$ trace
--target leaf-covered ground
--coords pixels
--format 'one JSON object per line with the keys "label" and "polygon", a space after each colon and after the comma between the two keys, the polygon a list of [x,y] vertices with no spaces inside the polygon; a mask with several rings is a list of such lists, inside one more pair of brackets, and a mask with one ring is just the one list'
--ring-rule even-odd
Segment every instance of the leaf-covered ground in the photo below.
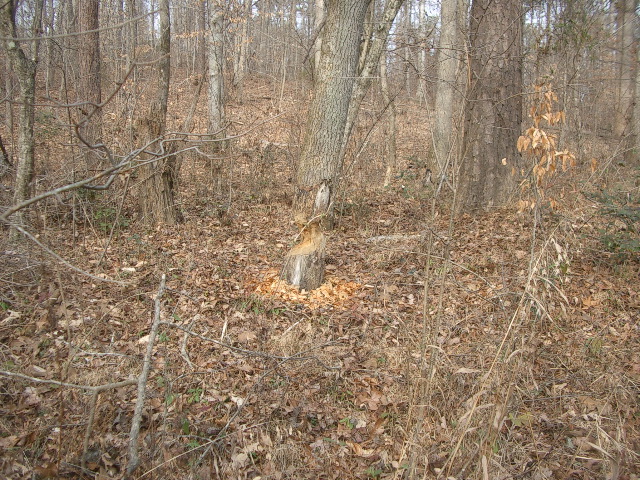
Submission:
{"label": "leaf-covered ground", "polygon": [[[391,187],[382,188],[384,128],[375,130],[375,114],[365,117],[355,139],[368,141],[364,150],[347,164],[347,186],[338,197],[336,228],[329,234],[327,282],[315,292],[300,292],[279,281],[279,267],[296,234],[289,215],[292,171],[304,120],[299,104],[307,93],[292,90],[281,114],[275,111],[271,85],[257,80],[242,104],[232,102],[229,110],[239,132],[250,131],[230,148],[220,170],[193,154],[184,155],[179,196],[185,223],[148,229],[135,217],[135,176],[121,211],[121,195],[64,197],[59,204],[38,205],[34,222],[42,241],[96,279],[68,269],[33,247],[24,252],[2,243],[2,316],[0,320],[0,477],[9,478],[122,478],[128,462],[129,433],[137,394],[136,384],[110,388],[94,396],[87,387],[122,382],[140,375],[158,300],[163,323],[155,340],[139,438],[140,464],[132,478],[316,479],[413,478],[637,479],[640,474],[640,264],[637,253],[638,170],[613,164],[589,179],[589,160],[556,180],[557,210],[541,210],[537,223],[532,212],[505,210],[450,219],[451,192],[445,187],[432,211],[435,186],[421,187],[422,169],[428,164],[424,110],[408,101],[401,106],[398,166]],[[174,111],[187,111],[188,92],[173,91]],[[62,162],[47,180],[49,187],[65,180]],[[162,298],[156,298],[163,273],[168,283]],[[278,115],[274,120],[257,126],[252,121]],[[371,100],[367,112],[379,108]]]}

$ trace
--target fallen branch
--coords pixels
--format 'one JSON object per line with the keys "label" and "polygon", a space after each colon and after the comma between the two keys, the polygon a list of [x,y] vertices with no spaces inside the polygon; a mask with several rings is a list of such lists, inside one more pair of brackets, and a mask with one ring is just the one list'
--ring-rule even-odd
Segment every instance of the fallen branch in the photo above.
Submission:
{"label": "fallen branch", "polygon": [[153,351],[154,343],[160,323],[161,311],[161,299],[164,293],[166,284],[166,275],[163,273],[155,302],[154,319],[149,336],[146,353],[144,359],[142,371],[138,379],[138,386],[137,399],[132,420],[129,442],[129,461],[126,470],[126,475],[129,476],[136,469],[139,464],[138,447],[138,440],[142,416],[146,393],[146,386],[151,365],[151,358]]}
{"label": "fallen branch", "polygon": [[384,235],[367,238],[365,241],[367,243],[374,243],[391,242],[406,241],[419,240],[425,238],[425,233],[419,233],[421,234],[403,235],[398,234],[394,235]]}
{"label": "fallen branch", "polygon": [[0,375],[8,377],[23,379],[35,383],[39,383],[84,390],[94,393],[99,393],[106,390],[113,389],[136,384],[139,381],[135,379],[130,379],[119,382],[110,383],[96,386],[82,385],[52,380],[38,378],[18,373],[5,371],[0,370]]}

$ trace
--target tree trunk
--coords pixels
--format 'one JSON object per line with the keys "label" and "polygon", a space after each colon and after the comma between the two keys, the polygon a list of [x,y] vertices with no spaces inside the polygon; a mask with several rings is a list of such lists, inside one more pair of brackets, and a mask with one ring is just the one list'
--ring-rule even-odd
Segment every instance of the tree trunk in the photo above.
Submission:
{"label": "tree trunk", "polygon": [[621,137],[630,134],[632,130],[633,106],[635,94],[635,66],[636,68],[634,45],[635,47],[635,37],[634,33],[636,21],[636,0],[620,0],[615,4],[618,11],[618,20],[621,24],[618,25],[618,29],[620,52],[618,91],[619,104],[616,113],[614,134]]}
{"label": "tree trunk", "polygon": [[466,108],[465,133],[465,157],[461,166],[459,208],[464,210],[485,209],[505,204],[517,182],[515,174],[518,170],[520,156],[517,150],[517,140],[520,134],[522,115],[522,4],[517,0],[474,0],[471,11],[470,34],[471,47],[470,56],[471,84]]}
{"label": "tree trunk", "polygon": [[[225,134],[224,82],[223,72],[224,62],[224,13],[222,0],[209,0],[209,12],[210,32],[208,48],[209,69],[208,100],[209,125],[208,129],[211,140],[224,138]],[[212,179],[216,186],[216,192],[219,197],[222,193],[222,160],[212,159],[209,163]],[[221,141],[211,144],[210,152],[215,153],[223,149],[224,145]]]}
{"label": "tree trunk", "polygon": [[322,38],[320,30],[325,19],[325,0],[315,0],[314,5],[314,33],[315,37],[314,50],[314,60],[313,67],[314,77],[318,70],[321,56]]}
{"label": "tree trunk", "polygon": [[[635,90],[633,120],[633,129],[635,149],[634,148],[633,154],[635,158],[632,158],[636,166],[640,166],[640,155],[638,143],[640,139],[640,101],[638,101],[638,97],[640,94],[640,46],[636,41],[636,57],[635,86]],[[640,22],[640,19],[636,17],[636,22]]]}
{"label": "tree trunk", "polygon": [[244,0],[244,10],[242,15],[239,39],[237,43],[236,54],[234,61],[234,72],[233,83],[238,101],[242,104],[243,96],[243,81],[246,73],[247,53],[249,41],[249,23],[252,17],[252,8],[253,4],[252,0]]}
{"label": "tree trunk", "polygon": [[[9,136],[11,148],[13,153],[14,147],[13,148],[14,143],[14,117],[12,103],[13,102],[7,101],[5,103],[5,120],[6,130]],[[5,76],[5,94],[7,98],[11,98],[13,89],[13,76],[11,75],[11,71],[10,60],[5,65],[3,73]]]}
{"label": "tree trunk", "polygon": [[390,185],[393,174],[396,167],[396,143],[397,133],[396,112],[395,99],[392,99],[389,90],[387,71],[387,59],[385,54],[380,58],[380,86],[385,108],[388,108],[388,113],[387,140],[385,143],[385,158],[386,168],[384,180],[384,188]]}
{"label": "tree trunk", "polygon": [[177,177],[177,168],[176,159],[161,141],[166,129],[166,120],[170,75],[170,21],[169,0],[160,0],[158,5],[160,38],[156,48],[159,56],[157,82],[155,97],[151,102],[148,113],[141,126],[145,134],[145,143],[153,142],[149,148],[156,147],[158,151],[156,155],[166,157],[144,165],[141,170],[142,182],[140,192],[140,202],[145,222],[152,224],[164,223],[169,224],[174,224],[182,220],[175,204],[175,189]]}
{"label": "tree trunk", "polygon": [[289,252],[285,260],[283,275],[289,283],[306,290],[313,290],[322,284],[324,276],[324,256],[326,240],[322,221],[332,202],[332,190],[337,186],[342,160],[340,153],[358,61],[360,40],[365,16],[370,0],[336,0],[329,3],[322,45],[322,54],[314,88],[314,97],[310,106],[301,156],[296,174],[296,190],[293,209],[294,219],[300,230],[302,241]]}
{"label": "tree trunk", "polygon": [[418,37],[419,41],[418,64],[417,95],[421,104],[423,101],[427,104],[427,34],[426,0],[418,0]]}
{"label": "tree trunk", "polygon": [[[17,166],[13,200],[14,204],[19,204],[28,199],[30,192],[30,185],[34,169],[34,146],[35,82],[39,43],[36,39],[40,32],[40,27],[43,4],[43,0],[37,0],[35,7],[35,13],[32,31],[33,40],[30,51],[30,58],[13,38],[17,38],[15,19],[16,1],[6,1],[0,4],[0,35],[4,38],[3,42],[6,54],[17,77],[19,85],[19,112]],[[19,210],[15,215],[14,223],[21,226],[25,225],[26,221],[23,210]],[[11,241],[16,241],[19,237],[18,232],[12,228],[10,235]]]}
{"label": "tree trunk", "polygon": [[211,32],[210,32],[208,49],[209,67],[209,133],[217,138],[224,136],[224,123],[225,113],[223,100],[224,86],[223,70],[224,60],[223,39],[224,41],[223,20],[223,6],[220,0],[210,0],[209,5],[209,16]]}
{"label": "tree trunk", "polygon": [[[101,102],[101,63],[99,25],[99,0],[84,0],[78,3],[78,12],[79,26],[82,36],[77,44],[79,72],[78,97],[78,102],[84,102],[79,109],[78,116],[79,132],[85,142],[92,146],[100,142],[102,134],[102,112],[99,106]],[[97,152],[89,150],[84,153],[88,170],[94,170],[101,167]]]}
{"label": "tree trunk", "polygon": [[404,41],[403,56],[404,54],[404,76],[405,90],[408,96],[411,96],[412,91],[411,84],[411,60],[412,54],[411,50],[412,34],[411,29],[412,25],[411,16],[411,12],[412,2],[410,1],[405,3],[404,15],[403,19]]}
{"label": "tree trunk", "polygon": [[438,69],[435,105],[434,110],[435,114],[433,136],[433,142],[435,162],[439,171],[435,174],[440,175],[444,174],[449,160],[449,156],[452,150],[453,127],[454,94],[456,87],[459,60],[460,38],[458,14],[462,16],[462,12],[456,13],[457,0],[442,0],[441,5],[441,27],[438,52]]}

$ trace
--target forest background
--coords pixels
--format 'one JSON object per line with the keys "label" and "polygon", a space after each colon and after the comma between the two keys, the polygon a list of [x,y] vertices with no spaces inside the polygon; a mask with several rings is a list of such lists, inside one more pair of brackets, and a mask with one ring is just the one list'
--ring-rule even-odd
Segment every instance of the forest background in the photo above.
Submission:
{"label": "forest background", "polygon": [[0,4],[3,109],[0,114],[0,475],[4,478],[328,478],[637,479],[640,475],[640,287],[640,162],[638,158],[639,20],[636,1],[548,0],[544,1],[320,0],[137,0],[115,1],[27,0]]}

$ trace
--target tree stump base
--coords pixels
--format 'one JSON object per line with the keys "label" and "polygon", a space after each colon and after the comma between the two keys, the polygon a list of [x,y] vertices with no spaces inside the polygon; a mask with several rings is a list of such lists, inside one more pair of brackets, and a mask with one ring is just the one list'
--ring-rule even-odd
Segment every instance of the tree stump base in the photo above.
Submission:
{"label": "tree stump base", "polygon": [[326,238],[322,232],[319,223],[315,222],[305,227],[302,231],[302,241],[291,249],[285,259],[282,276],[287,282],[298,287],[302,290],[310,291],[319,287],[324,282],[325,258],[325,252]]}

